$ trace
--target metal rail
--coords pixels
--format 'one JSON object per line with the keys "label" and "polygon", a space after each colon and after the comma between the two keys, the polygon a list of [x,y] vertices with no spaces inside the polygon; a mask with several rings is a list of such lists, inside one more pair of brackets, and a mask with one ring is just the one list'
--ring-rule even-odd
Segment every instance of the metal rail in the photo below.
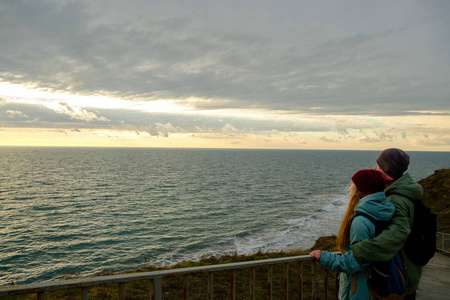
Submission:
{"label": "metal rail", "polygon": [[[0,296],[7,296],[25,294],[37,294],[37,299],[44,300],[46,292],[75,288],[81,289],[81,299],[88,300],[88,291],[90,287],[111,283],[118,284],[118,299],[122,300],[125,299],[125,284],[128,282],[142,280],[151,280],[149,295],[149,299],[156,300],[162,299],[162,278],[169,276],[183,276],[183,299],[188,299],[189,283],[189,275],[202,273],[206,273],[208,278],[208,287],[207,289],[208,299],[213,299],[214,291],[214,272],[225,271],[230,271],[230,299],[236,299],[236,281],[235,270],[250,269],[250,295],[251,299],[255,299],[255,267],[268,266],[267,291],[267,299],[273,299],[272,296],[273,287],[272,283],[273,275],[273,266],[279,264],[284,264],[284,278],[283,283],[284,299],[288,299],[289,284],[289,264],[298,263],[298,299],[303,299],[304,295],[303,290],[303,263],[307,262],[311,263],[312,269],[311,280],[312,286],[311,299],[316,299],[316,262],[311,256],[307,255],[290,257],[224,264],[165,270],[149,272],[124,274],[77,279],[46,282],[24,285],[0,287]],[[328,279],[327,272],[324,272],[324,285],[325,289],[324,294],[327,300]]]}
{"label": "metal rail", "polygon": [[436,246],[439,251],[446,253],[450,253],[450,234],[439,232],[437,232]]}

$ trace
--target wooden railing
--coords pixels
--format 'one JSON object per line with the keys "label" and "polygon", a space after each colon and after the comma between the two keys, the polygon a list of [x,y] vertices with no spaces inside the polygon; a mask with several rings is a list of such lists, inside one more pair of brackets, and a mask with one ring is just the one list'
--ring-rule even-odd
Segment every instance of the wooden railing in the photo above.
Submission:
{"label": "wooden railing", "polygon": [[[230,277],[229,298],[233,300],[237,298],[236,293],[236,270],[249,269],[249,282],[250,298],[255,300],[255,281],[256,277],[255,268],[263,266],[267,267],[267,299],[273,299],[273,283],[274,265],[284,265],[283,286],[284,299],[288,299],[290,289],[289,284],[289,269],[293,264],[298,267],[295,293],[296,292],[298,299],[316,299],[316,280],[321,280],[321,289],[320,293],[324,299],[328,299],[329,295],[328,272],[322,267],[324,276],[320,279],[316,279],[316,262],[311,256],[307,255],[289,257],[233,263],[176,269],[165,270],[140,273],[133,273],[77,279],[13,286],[0,287],[0,296],[7,296],[25,294],[37,294],[37,299],[44,300],[46,293],[59,290],[78,288],[81,292],[81,299],[88,299],[88,292],[91,287],[107,284],[117,284],[117,298],[121,300],[126,299],[125,290],[125,286],[128,282],[143,280],[150,280],[149,299],[153,299],[158,300],[163,298],[162,283],[163,278],[171,276],[183,276],[183,293],[182,299],[188,299],[189,295],[189,277],[196,274],[203,273],[207,274],[207,299],[214,299],[214,274],[218,272],[229,271]],[[303,270],[304,264],[311,264],[311,272],[308,281],[311,285],[308,291],[309,295],[305,295],[303,285],[305,281]],[[335,280],[333,286],[337,286],[336,276],[333,276]],[[337,300],[337,292],[334,292],[335,297]],[[132,294],[126,297],[132,299]]]}

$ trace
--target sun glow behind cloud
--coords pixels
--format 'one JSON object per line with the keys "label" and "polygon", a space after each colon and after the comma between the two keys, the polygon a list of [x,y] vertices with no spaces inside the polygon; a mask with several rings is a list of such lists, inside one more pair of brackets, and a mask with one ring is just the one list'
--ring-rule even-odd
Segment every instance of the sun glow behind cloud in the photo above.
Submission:
{"label": "sun glow behind cloud", "polygon": [[188,108],[180,105],[174,100],[137,101],[132,101],[105,95],[83,95],[77,94],[56,92],[47,90],[43,90],[34,85],[25,85],[14,84],[7,82],[0,82],[0,95],[4,98],[6,103],[18,103],[43,105],[50,108],[55,109],[58,103],[63,102],[73,107],[95,108],[114,109],[123,109],[136,110],[150,112],[164,112],[171,113],[188,110]]}
{"label": "sun glow behind cloud", "polygon": [[60,113],[68,113],[68,109],[73,108],[79,112],[74,112],[74,115],[81,115],[80,111],[86,108],[99,109],[132,110],[150,113],[185,114],[200,115],[212,117],[231,117],[255,120],[268,119],[274,121],[281,120],[285,121],[287,120],[296,121],[300,119],[305,122],[316,120],[310,116],[290,111],[279,110],[275,111],[264,109],[238,109],[234,108],[212,109],[195,109],[196,103],[203,103],[212,100],[190,97],[186,99],[169,100],[165,99],[159,100],[129,100],[101,95],[83,95],[57,92],[39,89],[36,85],[27,85],[27,86],[5,82],[0,82],[0,94],[3,98],[5,103],[14,103],[42,105]]}
{"label": "sun glow behind cloud", "polygon": [[[233,108],[215,109],[195,109],[196,103],[204,103],[212,100],[190,97],[185,99],[137,100],[129,100],[103,95],[84,95],[58,92],[40,89],[35,85],[24,85],[14,84],[7,82],[0,82],[0,96],[4,98],[4,103],[16,103],[36,105],[42,105],[57,112],[70,114],[69,110],[73,110],[72,115],[76,115],[89,114],[83,109],[87,108],[98,109],[108,109],[119,110],[123,109],[139,111],[148,113],[187,114],[200,115],[220,118],[221,117],[231,117],[258,120],[257,119],[283,120],[292,119],[299,119],[298,115],[294,114],[290,111],[272,111],[265,109],[237,109]],[[92,116],[84,119],[87,120],[97,118]],[[310,117],[301,116],[304,121]]]}

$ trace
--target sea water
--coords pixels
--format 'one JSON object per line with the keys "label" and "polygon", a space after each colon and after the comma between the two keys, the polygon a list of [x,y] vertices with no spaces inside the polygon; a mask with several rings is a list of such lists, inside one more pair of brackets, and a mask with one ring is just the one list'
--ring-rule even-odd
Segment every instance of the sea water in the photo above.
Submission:
{"label": "sea water", "polygon": [[[249,254],[258,251],[275,251],[310,248],[320,236],[336,234],[348,199],[348,184],[352,175],[359,169],[373,168],[379,151],[262,150],[91,148],[41,148],[1,147],[0,155],[0,285],[21,284],[59,279],[75,274],[82,276],[94,275],[105,270],[118,272],[153,265],[161,266],[208,256],[219,256],[232,253]],[[435,170],[450,167],[450,152],[411,152],[410,174],[417,180],[433,174]]]}

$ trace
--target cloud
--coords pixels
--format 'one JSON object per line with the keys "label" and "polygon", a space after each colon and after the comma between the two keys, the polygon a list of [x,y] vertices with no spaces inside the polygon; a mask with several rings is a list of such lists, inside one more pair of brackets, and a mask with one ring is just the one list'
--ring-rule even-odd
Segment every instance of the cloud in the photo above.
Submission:
{"label": "cloud", "polygon": [[[448,40],[445,30],[449,24],[442,11],[430,4],[423,16],[423,6],[413,3],[405,4],[410,12],[422,12],[401,18],[396,15],[406,8],[393,4],[380,5],[376,10],[361,3],[352,7],[353,14],[336,6],[336,14],[329,15],[324,7],[331,4],[312,4],[308,14],[299,3],[258,3],[259,10],[248,9],[252,5],[233,2],[225,4],[213,3],[196,4],[136,1],[131,6],[116,2],[70,2],[51,1],[40,3],[19,0],[6,2],[0,13],[1,40],[0,77],[11,82],[30,83],[52,90],[69,91],[89,95],[107,92],[126,99],[152,101],[159,99],[175,99],[182,101],[190,96],[202,99],[192,104],[198,109],[247,108],[287,109],[311,113],[350,114],[361,111],[374,114],[404,114],[406,110],[423,110],[430,107],[449,110],[449,60],[444,47]],[[361,22],[364,15],[371,23]]]}
{"label": "cloud", "polygon": [[64,114],[69,115],[72,119],[76,119],[81,120],[88,122],[95,120],[102,121],[106,122],[111,120],[109,120],[102,116],[98,117],[95,113],[91,112],[88,112],[87,110],[80,107],[75,107],[71,106],[64,102],[59,102],[56,104],[52,104],[48,106],[54,110],[54,111],[60,114]]}
{"label": "cloud", "polygon": [[336,132],[343,135],[347,135],[348,133],[348,132],[344,124],[340,123],[338,123],[334,126],[334,130],[336,130]]}
{"label": "cloud", "polygon": [[389,129],[385,131],[381,130],[373,130],[369,133],[367,133],[361,136],[362,137],[355,138],[355,141],[365,143],[372,143],[389,142],[393,142],[396,140],[396,136],[391,133],[390,134],[391,129]]}
{"label": "cloud", "polygon": [[55,130],[55,132],[62,133],[66,136],[68,136],[68,133],[64,130],[59,129]]}
{"label": "cloud", "polygon": [[6,112],[10,118],[20,117],[21,118],[26,118],[28,119],[29,117],[27,115],[20,111],[12,110],[7,110]]}
{"label": "cloud", "polygon": [[[197,137],[238,137],[249,134],[275,141],[301,139],[303,133],[328,142],[358,142],[364,144],[407,142],[415,140],[417,144],[433,141],[447,130],[450,111],[450,56],[448,52],[450,19],[446,16],[450,3],[388,2],[377,5],[359,1],[337,5],[333,1],[315,2],[305,8],[304,3],[282,0],[276,2],[244,1],[211,2],[155,1],[136,0],[131,4],[118,1],[67,1],[51,0],[39,2],[17,0],[0,3],[0,126],[23,127],[59,128],[75,135],[86,129],[126,130],[144,139],[146,135],[165,137],[187,134]],[[442,120],[439,125],[426,116],[432,116]],[[430,135],[428,139],[418,136],[418,132]]]}
{"label": "cloud", "polygon": [[161,123],[156,123],[153,125],[149,126],[144,130],[147,131],[151,136],[164,137],[168,137],[172,133],[182,133],[186,132],[185,130],[180,127],[175,127],[170,123],[163,124]]}
{"label": "cloud", "polygon": [[208,127],[204,125],[198,126],[200,125],[195,125],[194,128],[196,133],[211,133],[215,131],[213,129]]}
{"label": "cloud", "polygon": [[221,129],[222,132],[229,133],[234,133],[238,131],[235,127],[229,124],[225,124],[227,125],[224,125]]}
{"label": "cloud", "polygon": [[323,137],[320,137],[320,140],[327,143],[338,143],[342,141],[338,138],[330,138],[325,136],[321,136]]}

